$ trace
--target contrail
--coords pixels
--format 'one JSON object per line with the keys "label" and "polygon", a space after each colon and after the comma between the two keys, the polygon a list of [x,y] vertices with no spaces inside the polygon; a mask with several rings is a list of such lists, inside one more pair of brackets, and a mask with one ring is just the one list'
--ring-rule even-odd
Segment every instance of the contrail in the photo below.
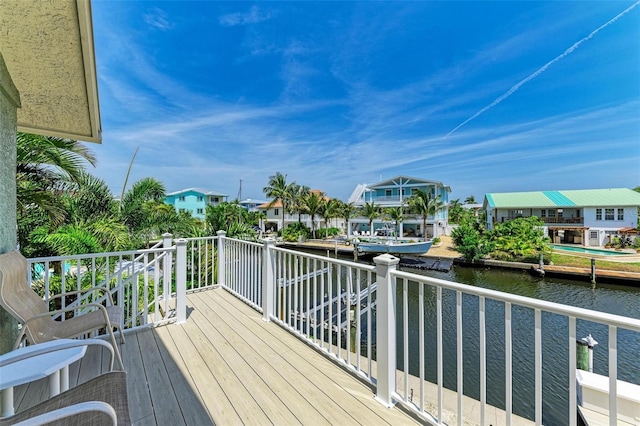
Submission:
{"label": "contrail", "polygon": [[574,44],[557,57],[550,61],[533,73],[516,84],[505,93],[464,121],[448,133],[445,137],[449,136],[466,124],[500,103],[518,90],[523,85],[541,74],[548,69],[551,65],[565,57],[578,48],[581,44],[590,39],[603,29],[607,27],[639,5],[640,1],[638,1],[632,5],[582,39]]}

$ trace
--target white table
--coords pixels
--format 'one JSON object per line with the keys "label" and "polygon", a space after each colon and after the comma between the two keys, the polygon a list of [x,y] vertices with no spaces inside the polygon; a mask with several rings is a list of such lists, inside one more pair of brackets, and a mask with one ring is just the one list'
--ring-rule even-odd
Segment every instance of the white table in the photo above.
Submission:
{"label": "white table", "polygon": [[13,397],[13,387],[24,384],[44,378],[49,376],[49,392],[51,397],[69,389],[68,366],[83,357],[87,348],[81,341],[68,339],[61,339],[52,341],[24,347],[0,356],[0,374],[1,408],[0,417],[10,416],[14,414]]}

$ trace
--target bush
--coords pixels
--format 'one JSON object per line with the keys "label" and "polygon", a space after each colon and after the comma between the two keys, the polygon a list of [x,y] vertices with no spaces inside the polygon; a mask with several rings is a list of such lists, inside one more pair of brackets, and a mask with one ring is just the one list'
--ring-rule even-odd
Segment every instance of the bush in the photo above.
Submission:
{"label": "bush", "polygon": [[434,237],[432,241],[433,245],[436,245],[440,243],[441,241],[442,240],[438,237]]}
{"label": "bush", "polygon": [[298,222],[290,224],[283,230],[282,235],[284,241],[289,242],[297,242],[302,235],[303,239],[308,239],[311,233],[310,229],[302,223]]}

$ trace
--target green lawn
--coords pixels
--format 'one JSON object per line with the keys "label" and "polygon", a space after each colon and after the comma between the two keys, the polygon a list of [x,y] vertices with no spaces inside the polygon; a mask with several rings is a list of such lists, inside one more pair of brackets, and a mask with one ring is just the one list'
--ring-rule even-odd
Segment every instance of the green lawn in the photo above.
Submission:
{"label": "green lawn", "polygon": [[[591,260],[588,258],[553,253],[551,258],[554,265],[563,266],[589,268],[591,267]],[[615,262],[597,259],[596,262],[596,269],[606,269],[629,272],[635,272],[640,273],[640,262],[632,263]]]}

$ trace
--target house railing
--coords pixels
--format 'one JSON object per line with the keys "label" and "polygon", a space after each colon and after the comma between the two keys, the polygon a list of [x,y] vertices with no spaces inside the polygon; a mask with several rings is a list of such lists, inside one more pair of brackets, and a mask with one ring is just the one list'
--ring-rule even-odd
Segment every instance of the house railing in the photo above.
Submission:
{"label": "house railing", "polygon": [[[608,375],[609,411],[616,414],[618,405],[618,334],[640,340],[640,320],[613,315],[465,285],[397,270],[399,259],[386,255],[375,257],[373,266],[286,249],[268,239],[258,243],[227,238],[222,231],[215,237],[170,240],[170,235],[163,236],[163,247],[137,251],[30,259],[31,284],[42,286],[47,296],[54,292],[54,282],[62,281],[61,292],[73,281],[73,288],[95,283],[109,289],[126,312],[125,328],[134,328],[171,320],[186,322],[186,292],[219,287],[230,292],[262,313],[263,320],[276,322],[373,385],[377,400],[388,406],[398,403],[414,411],[430,424],[461,424],[470,404],[477,404],[477,423],[489,424],[488,384],[494,375],[504,376],[502,404],[506,425],[518,415],[528,417],[538,424],[543,422],[543,398],[546,394],[543,373],[552,362],[543,357],[543,337],[548,329],[563,329],[554,344],[562,347],[568,361],[562,368],[560,391],[568,404],[565,414],[568,424],[576,424],[578,389],[576,382],[576,340],[584,322],[608,335],[606,366],[601,369]],[[523,413],[514,408],[515,377],[522,384],[521,375],[530,375],[533,386],[524,403],[532,411]],[[471,401],[465,379],[471,371],[478,376],[478,394]],[[513,341],[516,333],[526,332],[531,338],[531,351],[524,350]],[[514,367],[515,361],[527,358],[529,352],[533,358],[533,370],[523,373]],[[503,366],[488,356],[488,348],[501,347]],[[445,410],[445,398],[451,398],[451,390],[455,396],[454,412]],[[66,264],[76,273],[67,272],[54,279],[57,271],[65,271]],[[445,383],[445,373],[454,378],[453,385]],[[427,354],[436,354],[432,363],[425,362]],[[427,381],[426,367],[436,370]],[[615,425],[618,419],[612,414],[608,423]],[[37,265],[42,265],[42,276],[36,275]],[[624,364],[622,368],[638,368]],[[474,350],[467,349],[471,341]],[[53,266],[58,261],[62,268]]]}

